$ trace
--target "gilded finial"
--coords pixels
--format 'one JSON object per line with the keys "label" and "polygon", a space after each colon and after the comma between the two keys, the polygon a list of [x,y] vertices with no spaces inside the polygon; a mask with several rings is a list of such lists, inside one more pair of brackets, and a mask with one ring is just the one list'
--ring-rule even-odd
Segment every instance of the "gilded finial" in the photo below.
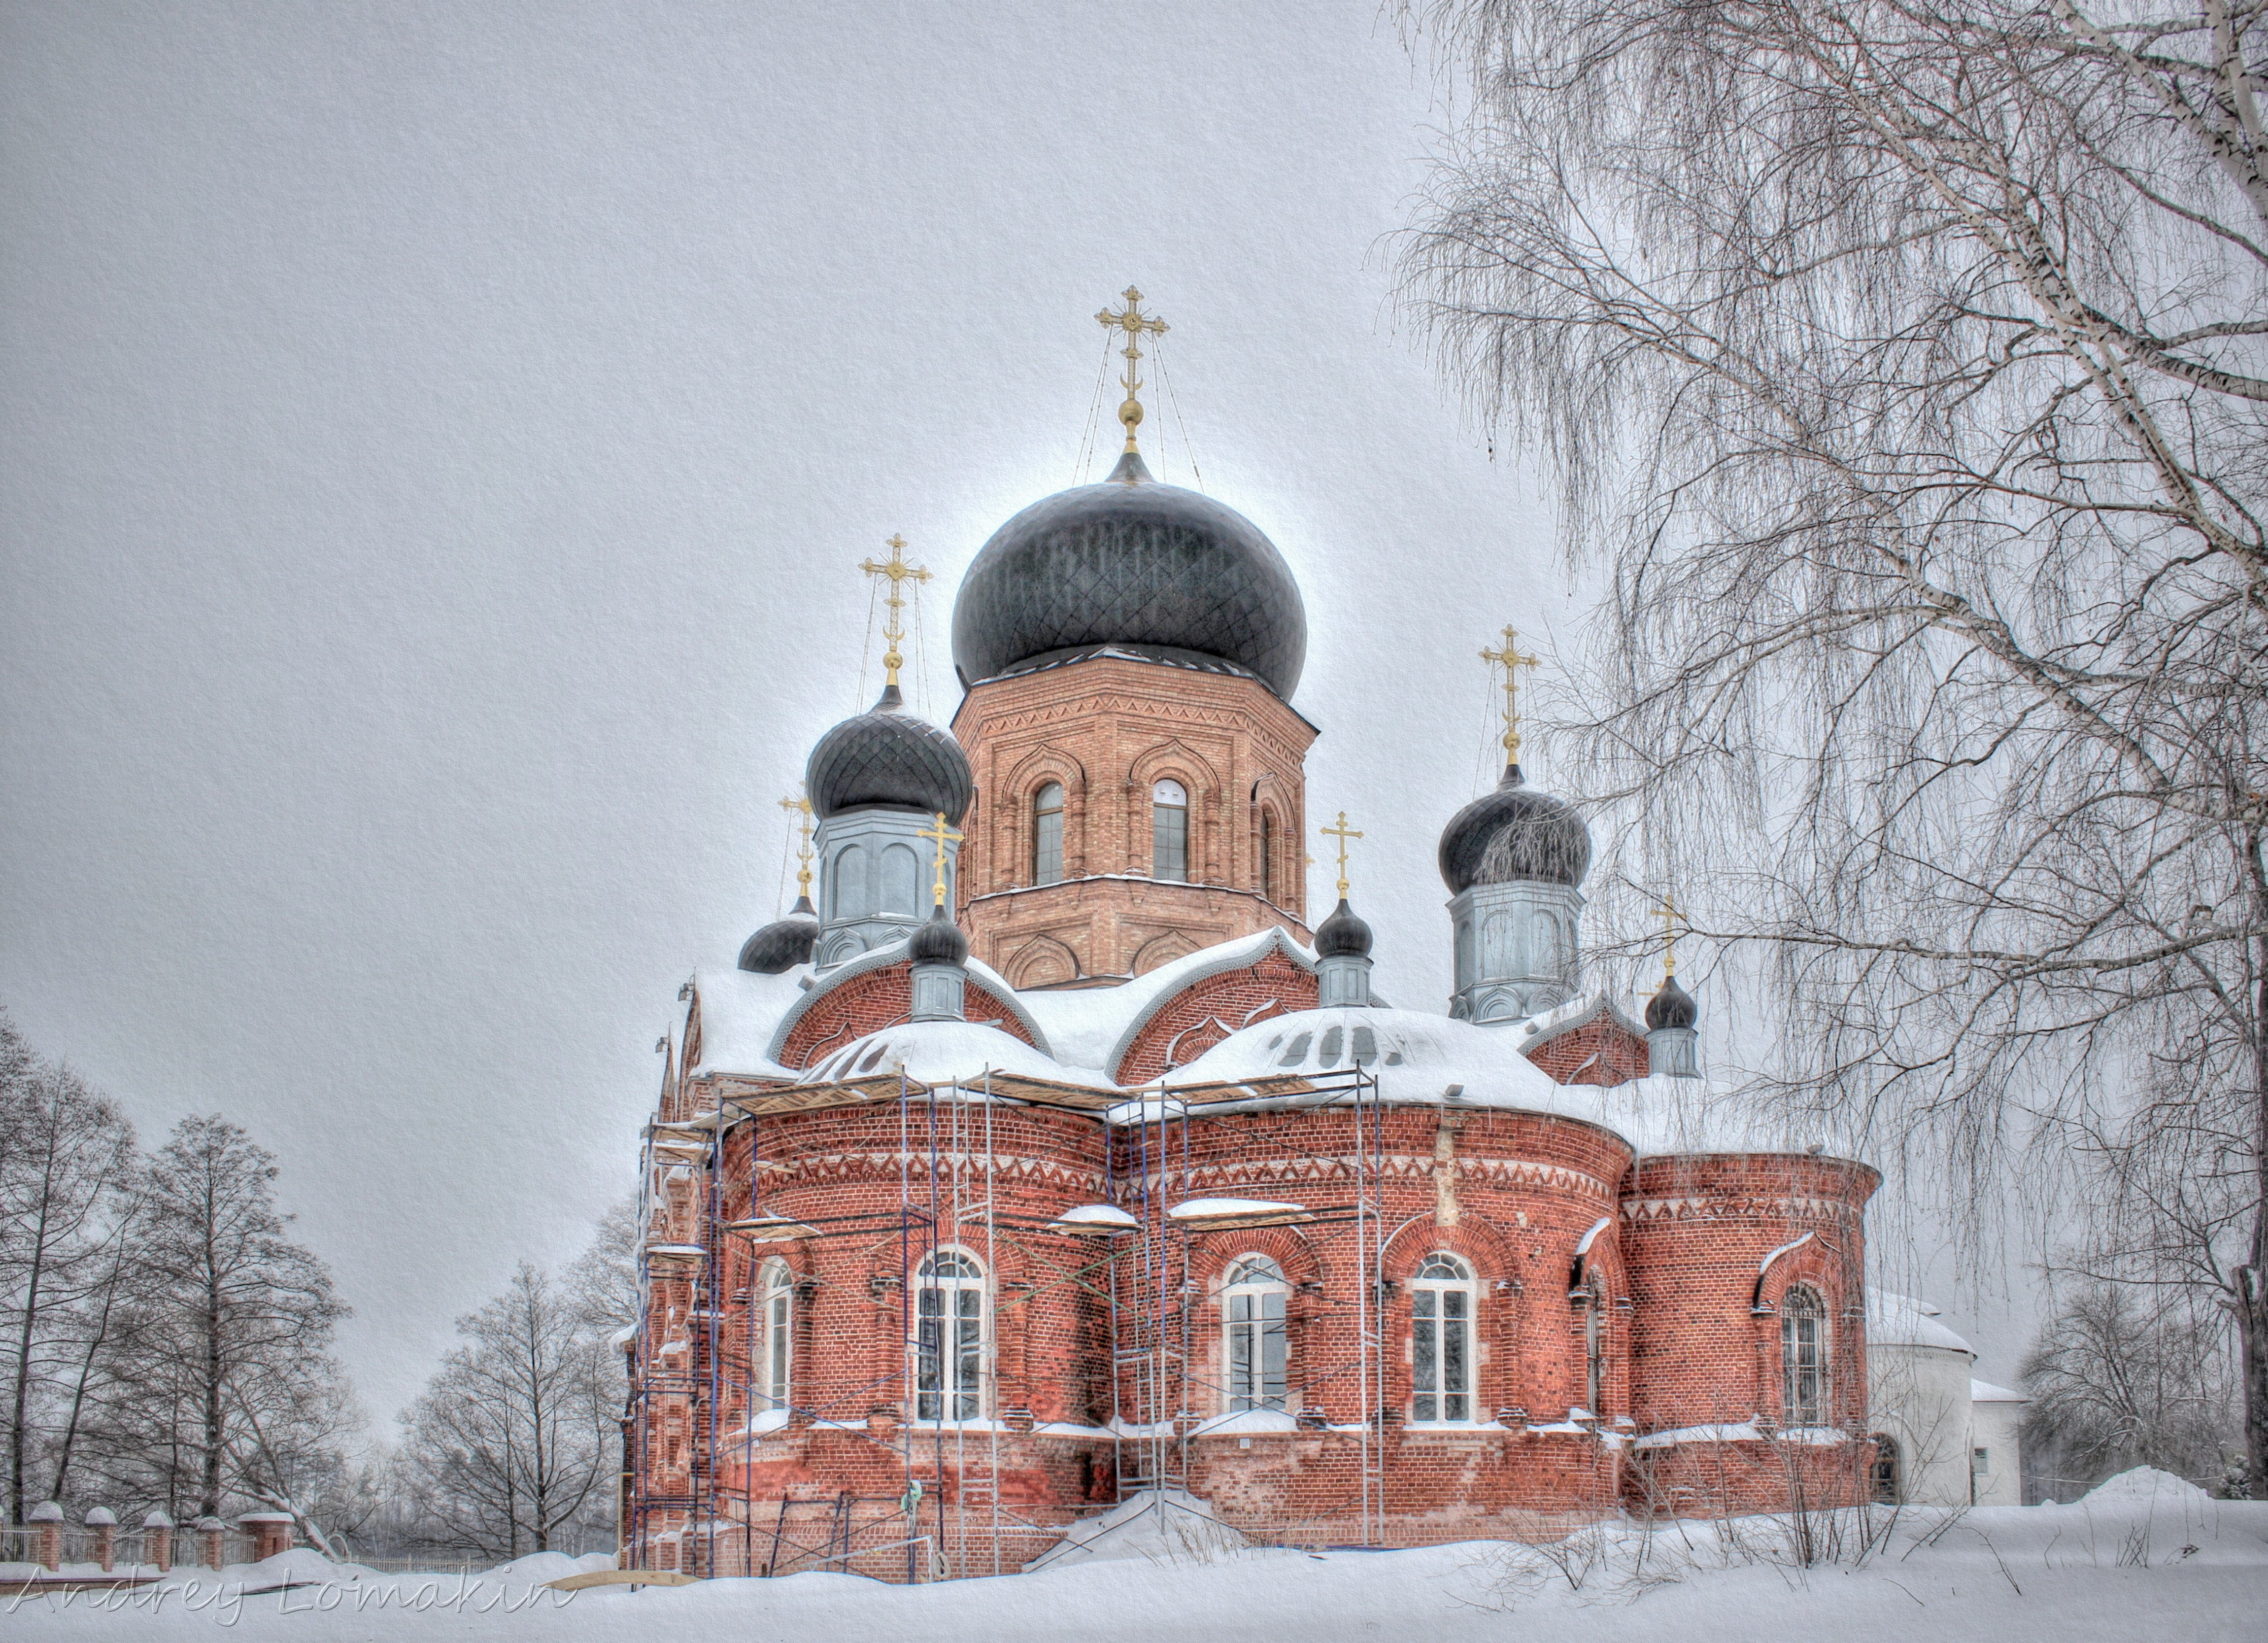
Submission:
{"label": "gilded finial", "polygon": [[1130,284],[1123,294],[1126,306],[1116,313],[1107,307],[1094,317],[1107,328],[1115,328],[1123,333],[1127,340],[1123,353],[1127,362],[1121,379],[1126,396],[1117,413],[1126,430],[1125,452],[1137,452],[1137,431],[1145,413],[1137,395],[1144,382],[1138,374],[1138,362],[1142,357],[1139,343],[1143,335],[1161,335],[1169,328],[1163,320],[1140,313],[1141,292]]}
{"label": "gilded finial", "polygon": [[1540,667],[1541,659],[1534,655],[1522,653],[1518,650],[1516,630],[1510,625],[1502,630],[1503,645],[1499,648],[1485,646],[1480,653],[1482,659],[1503,670],[1505,728],[1501,740],[1506,751],[1507,766],[1517,764],[1521,744],[1517,696],[1519,669]]}
{"label": "gilded finial", "polygon": [[1664,970],[1666,978],[1674,976],[1675,969],[1675,953],[1676,923],[1683,916],[1670,897],[1665,894],[1660,905],[1652,910],[1663,920],[1665,945]]}
{"label": "gilded finial", "polygon": [[1338,898],[1344,901],[1351,885],[1347,875],[1348,853],[1347,845],[1349,840],[1363,838],[1363,832],[1348,829],[1346,813],[1340,811],[1336,826],[1321,828],[1319,831],[1322,836],[1336,837],[1338,875],[1336,888]]}
{"label": "gilded finial", "polygon": [[781,807],[795,814],[795,825],[799,830],[797,880],[800,899],[808,899],[813,875],[811,866],[814,853],[811,844],[813,808],[806,796],[800,794],[784,798],[777,801]]}
{"label": "gilded finial", "polygon": [[964,838],[964,834],[950,828],[943,813],[935,813],[933,827],[919,830],[919,836],[934,841],[935,876],[933,888],[934,905],[944,905],[946,892],[945,852],[947,844],[956,844]]}
{"label": "gilded finial", "polygon": [[903,635],[904,585],[909,581],[917,584],[932,579],[928,569],[908,564],[902,556],[907,544],[901,535],[894,534],[886,543],[892,550],[888,562],[878,562],[871,558],[862,561],[859,567],[866,575],[887,578],[888,590],[885,601],[887,608],[884,633],[887,647],[884,659],[887,687],[895,688],[899,684],[899,671],[905,662],[900,648]]}

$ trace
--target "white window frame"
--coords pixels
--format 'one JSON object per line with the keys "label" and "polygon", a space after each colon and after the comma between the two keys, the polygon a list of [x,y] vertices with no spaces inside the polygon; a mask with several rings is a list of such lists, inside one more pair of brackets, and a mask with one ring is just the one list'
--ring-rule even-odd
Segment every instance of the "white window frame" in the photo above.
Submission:
{"label": "white window frame", "polygon": [[[1783,1418],[1791,1427],[1825,1424],[1830,1401],[1830,1339],[1824,1298],[1808,1285],[1795,1285],[1785,1292],[1780,1300]],[[1810,1340],[1804,1339],[1806,1323],[1812,1325]]]}
{"label": "white window frame", "polygon": [[[1152,785],[1152,878],[1161,882],[1189,882],[1189,800],[1187,786],[1174,777],[1159,777]],[[1174,844],[1180,859],[1177,871],[1168,871],[1167,840],[1162,835],[1170,832],[1177,835]]]}
{"label": "white window frame", "polygon": [[[1064,826],[1066,812],[1066,792],[1062,783],[1050,779],[1035,792],[1032,801],[1032,883],[1036,887],[1062,882],[1064,877]],[[1048,823],[1051,819],[1054,825],[1050,842]],[[1046,801],[1051,792],[1054,801],[1051,806]]]}
{"label": "white window frame", "polygon": [[766,1258],[759,1266],[755,1289],[759,1373],[756,1414],[761,1415],[788,1411],[791,1405],[793,1364],[793,1278],[786,1262],[777,1256]]}
{"label": "white window frame", "polygon": [[[917,1421],[931,1424],[954,1425],[985,1419],[988,1404],[990,1306],[990,1277],[984,1264],[968,1250],[949,1246],[931,1251],[917,1269],[913,1349]],[[945,1325],[949,1319],[954,1325],[948,1351]]]}
{"label": "white window frame", "polygon": [[1412,1425],[1461,1424],[1476,1419],[1479,1288],[1469,1263],[1447,1251],[1435,1251],[1424,1257],[1410,1282],[1411,1310]]}
{"label": "white window frame", "polygon": [[1253,1251],[1231,1262],[1220,1297],[1223,1334],[1222,1354],[1226,1411],[1288,1411],[1290,1399],[1287,1311],[1291,1287],[1278,1263],[1268,1256]]}

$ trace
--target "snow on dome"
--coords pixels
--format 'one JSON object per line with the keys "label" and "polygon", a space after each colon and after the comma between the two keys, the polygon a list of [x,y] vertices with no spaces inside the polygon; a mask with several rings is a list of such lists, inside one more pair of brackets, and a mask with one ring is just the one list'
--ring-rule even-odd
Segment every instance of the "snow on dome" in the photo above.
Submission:
{"label": "snow on dome", "polygon": [[902,1024],[877,1031],[822,1057],[799,1076],[800,1083],[823,1083],[903,1069],[911,1079],[932,1087],[956,1084],[965,1090],[981,1091],[986,1071],[1105,1088],[1112,1087],[1099,1072],[1064,1066],[1041,1051],[995,1027],[976,1022],[942,1020]]}
{"label": "snow on dome", "polygon": [[1918,1299],[1869,1287],[1867,1292],[1866,1337],[1870,1345],[1905,1345],[1957,1351],[1975,1357],[1974,1349],[1963,1338],[1935,1320],[1940,1308]]}
{"label": "snow on dome", "polygon": [[2027,1403],[2032,1401],[2029,1394],[1971,1378],[1970,1396],[1973,1403],[1994,1402]]}

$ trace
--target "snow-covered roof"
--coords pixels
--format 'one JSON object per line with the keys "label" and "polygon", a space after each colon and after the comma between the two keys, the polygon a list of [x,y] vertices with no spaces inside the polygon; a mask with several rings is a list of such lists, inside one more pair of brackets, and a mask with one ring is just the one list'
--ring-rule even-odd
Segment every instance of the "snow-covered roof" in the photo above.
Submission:
{"label": "snow-covered roof", "polygon": [[1970,1384],[1971,1403],[2028,1403],[2031,1400],[2029,1394],[1972,1378]]}
{"label": "snow-covered roof", "polygon": [[[1242,1082],[1280,1073],[1319,1077],[1361,1065],[1377,1079],[1381,1097],[1391,1102],[1535,1111],[1593,1123],[1621,1135],[1640,1155],[1798,1151],[1809,1138],[1793,1135],[1705,1079],[1648,1077],[1616,1086],[1557,1085],[1526,1052],[1585,1021],[1604,1017],[1641,1032],[1617,1002],[1596,989],[1530,1020],[1479,1026],[1440,1014],[1373,1005],[1273,1014],[1237,1030],[1164,1079],[1168,1087]],[[898,1025],[835,1050],[808,1070],[788,1069],[771,1058],[799,1017],[841,981],[902,959],[903,942],[880,947],[816,977],[808,965],[772,976],[716,968],[695,976],[702,1026],[701,1059],[688,1074],[730,1073],[792,1082],[859,1076],[901,1062],[923,1083],[979,1082],[985,1069],[1102,1088],[1142,1029],[1173,998],[1203,979],[1252,966],[1273,951],[1309,969],[1316,955],[1276,927],[1194,952],[1120,986],[1016,993],[998,973],[972,958],[968,971],[1018,1017],[1037,1048],[996,1028],[964,1021]]]}
{"label": "snow-covered roof", "polygon": [[1867,1337],[1869,1345],[1907,1345],[1958,1351],[1975,1357],[1974,1349],[1962,1337],[1935,1320],[1940,1309],[1919,1299],[1869,1287],[1867,1292]]}
{"label": "snow-covered roof", "polygon": [[1113,1087],[1098,1071],[1067,1066],[996,1027],[962,1020],[904,1023],[876,1031],[825,1056],[798,1077],[802,1083],[824,1083],[902,1067],[910,1077],[932,1087],[956,1084],[966,1090],[982,1090],[983,1072],[1006,1073],[1107,1089]]}
{"label": "snow-covered roof", "polygon": [[701,1059],[688,1076],[718,1072],[792,1080],[798,1074],[771,1061],[769,1045],[780,1018],[803,997],[803,988],[811,973],[809,966],[799,966],[774,976],[721,968],[697,970],[693,984],[700,1008]]}
{"label": "snow-covered roof", "polygon": [[1074,1065],[1108,1069],[1116,1067],[1147,1021],[1171,997],[1199,980],[1256,964],[1270,951],[1278,951],[1303,968],[1314,969],[1316,955],[1278,928],[1272,928],[1203,948],[1116,986],[1055,990],[1017,994],[1018,1001],[1035,1018],[1054,1052]]}

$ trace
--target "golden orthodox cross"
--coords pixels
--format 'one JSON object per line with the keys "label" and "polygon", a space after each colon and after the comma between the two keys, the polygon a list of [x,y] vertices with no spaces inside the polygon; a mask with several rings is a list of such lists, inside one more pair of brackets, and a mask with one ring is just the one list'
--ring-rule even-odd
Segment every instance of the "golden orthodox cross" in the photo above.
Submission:
{"label": "golden orthodox cross", "polygon": [[1503,670],[1504,679],[1506,728],[1502,739],[1508,765],[1517,764],[1521,739],[1518,729],[1517,689],[1519,669],[1540,667],[1540,658],[1519,652],[1515,630],[1509,626],[1501,630],[1504,643],[1501,648],[1484,647],[1480,653],[1482,659]]}
{"label": "golden orthodox cross", "polygon": [[1682,917],[1670,897],[1665,895],[1660,905],[1652,910],[1663,920],[1665,934],[1665,977],[1674,976],[1675,966],[1675,943],[1676,921]]}
{"label": "golden orthodox cross", "polygon": [[918,832],[920,836],[935,842],[935,879],[933,891],[935,904],[944,904],[946,887],[946,882],[945,850],[948,843],[956,844],[963,839],[965,834],[949,829],[943,813],[935,813],[933,828],[925,828]]}
{"label": "golden orthodox cross", "polygon": [[777,800],[781,807],[794,814],[799,835],[798,854],[799,868],[797,878],[800,897],[807,898],[813,876],[810,866],[814,855],[811,845],[813,809],[806,796],[799,794]]}
{"label": "golden orthodox cross", "polygon": [[1340,899],[1345,900],[1349,888],[1349,881],[1346,873],[1348,859],[1347,842],[1351,839],[1359,839],[1365,836],[1361,831],[1348,829],[1346,814],[1343,811],[1338,814],[1336,826],[1318,829],[1321,835],[1336,837],[1338,867],[1337,893]]}
{"label": "golden orthodox cross", "polygon": [[1126,396],[1117,414],[1126,429],[1126,452],[1137,451],[1136,430],[1143,418],[1143,409],[1137,396],[1143,383],[1138,375],[1139,342],[1144,335],[1160,336],[1169,328],[1163,320],[1140,313],[1141,292],[1130,284],[1123,294],[1126,306],[1116,313],[1107,307],[1094,317],[1107,328],[1114,328],[1124,334],[1127,344],[1122,351],[1127,362],[1121,379]]}
{"label": "golden orthodox cross", "polygon": [[902,555],[907,545],[901,535],[895,534],[885,543],[893,550],[888,562],[878,562],[871,558],[862,561],[859,567],[866,575],[887,578],[888,590],[885,604],[888,607],[884,633],[887,646],[884,659],[887,672],[886,685],[895,688],[904,659],[900,648],[903,634],[902,611],[904,601],[904,586],[909,580],[917,585],[932,579],[932,573],[924,568],[906,563]]}

